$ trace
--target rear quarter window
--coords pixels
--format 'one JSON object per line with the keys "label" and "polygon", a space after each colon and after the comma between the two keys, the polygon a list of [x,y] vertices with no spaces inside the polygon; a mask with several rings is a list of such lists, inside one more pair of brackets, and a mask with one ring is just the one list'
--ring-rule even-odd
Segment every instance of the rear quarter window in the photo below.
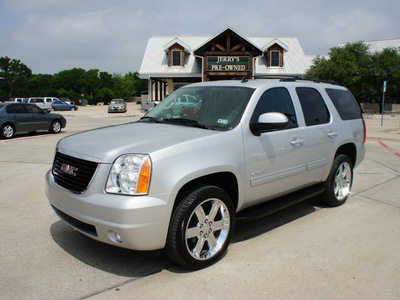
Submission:
{"label": "rear quarter window", "polygon": [[311,126],[324,124],[329,123],[330,119],[330,114],[322,97],[319,92],[315,89],[306,87],[299,87],[295,89],[302,107],[304,118],[305,118],[306,126]]}
{"label": "rear quarter window", "polygon": [[361,118],[361,112],[359,107],[356,101],[350,92],[347,90],[332,89],[328,88],[326,91],[331,100],[339,114],[342,120],[346,120],[359,119]]}

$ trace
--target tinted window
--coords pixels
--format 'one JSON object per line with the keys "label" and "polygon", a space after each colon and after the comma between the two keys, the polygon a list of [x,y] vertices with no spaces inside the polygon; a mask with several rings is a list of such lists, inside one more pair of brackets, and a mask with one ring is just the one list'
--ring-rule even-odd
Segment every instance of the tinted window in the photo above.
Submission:
{"label": "tinted window", "polygon": [[43,112],[42,109],[34,105],[27,105],[26,107],[28,111],[28,112],[33,113],[38,113]]}
{"label": "tinted window", "polygon": [[305,120],[307,126],[317,125],[327,123],[329,122],[330,118],[329,112],[322,97],[318,91],[312,88],[295,88],[300,101],[302,107],[303,113]]}
{"label": "tinted window", "polygon": [[271,51],[271,66],[275,66],[279,67],[280,65],[280,52],[278,51]]}
{"label": "tinted window", "polygon": [[24,105],[17,104],[15,105],[10,105],[6,107],[6,109],[7,113],[12,114],[16,114],[27,113],[26,109],[25,109]]}
{"label": "tinted window", "polygon": [[292,100],[288,91],[284,88],[274,88],[266,91],[261,97],[256,107],[252,117],[252,121],[258,121],[259,116],[264,113],[271,112],[279,112],[283,114],[287,117],[289,121],[288,128],[293,128],[298,126],[295,111],[293,105]]}
{"label": "tinted window", "polygon": [[172,65],[175,66],[181,66],[181,51],[179,50],[173,50],[172,53]]}
{"label": "tinted window", "polygon": [[357,119],[361,118],[361,114],[360,109],[358,105],[352,95],[348,90],[330,89],[325,89],[331,99],[342,120],[348,120]]}
{"label": "tinted window", "polygon": [[[162,101],[142,118],[143,122],[155,121],[187,126],[205,127],[216,130],[230,130],[238,124],[242,116],[244,110],[255,89],[244,87],[205,86],[201,87],[193,86],[188,86],[177,90]],[[178,99],[191,99],[191,101],[181,102]]]}

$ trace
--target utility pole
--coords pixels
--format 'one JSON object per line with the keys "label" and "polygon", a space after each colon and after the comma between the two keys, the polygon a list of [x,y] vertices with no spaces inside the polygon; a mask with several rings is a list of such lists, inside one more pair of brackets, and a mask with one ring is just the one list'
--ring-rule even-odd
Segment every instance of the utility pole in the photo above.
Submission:
{"label": "utility pole", "polygon": [[385,99],[386,85],[386,81],[384,81],[383,84],[383,89],[382,104],[382,110],[381,123],[381,127],[383,127],[383,117],[384,109]]}

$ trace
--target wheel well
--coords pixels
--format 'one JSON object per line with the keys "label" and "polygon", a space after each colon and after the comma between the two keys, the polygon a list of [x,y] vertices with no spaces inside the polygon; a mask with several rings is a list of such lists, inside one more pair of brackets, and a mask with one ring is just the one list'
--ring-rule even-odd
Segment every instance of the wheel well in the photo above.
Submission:
{"label": "wheel well", "polygon": [[174,209],[186,195],[192,191],[195,186],[204,185],[213,185],[218,187],[224,190],[230,197],[235,210],[236,210],[238,202],[238,183],[235,175],[229,172],[223,172],[219,173],[215,173],[203,176],[193,180],[187,183],[182,187],[178,193],[176,200],[174,204]]}
{"label": "wheel well", "polygon": [[1,127],[1,129],[5,126],[10,125],[14,130],[15,131],[16,130],[16,126],[12,123],[10,122],[6,122],[8,123],[4,123]]}
{"label": "wheel well", "polygon": [[357,154],[356,146],[354,144],[350,143],[346,144],[345,144],[339,147],[335,155],[335,157],[341,154],[344,154],[349,157],[353,165],[353,167],[355,166]]}

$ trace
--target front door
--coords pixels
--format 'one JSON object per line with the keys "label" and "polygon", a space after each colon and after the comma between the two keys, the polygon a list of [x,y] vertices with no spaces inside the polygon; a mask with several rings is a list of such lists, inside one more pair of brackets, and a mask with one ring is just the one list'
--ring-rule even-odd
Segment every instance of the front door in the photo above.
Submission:
{"label": "front door", "polygon": [[299,188],[305,184],[305,176],[306,171],[307,153],[306,143],[304,133],[304,128],[299,127],[296,114],[290,94],[285,87],[268,89],[261,97],[253,113],[252,120],[257,120],[261,114],[269,112],[278,112],[282,113],[288,117],[289,123],[288,128],[269,132],[261,133],[259,137],[252,134],[245,135],[244,140],[246,167],[246,173],[248,181],[247,200],[245,206],[256,204],[266,200],[266,195],[273,198]]}

